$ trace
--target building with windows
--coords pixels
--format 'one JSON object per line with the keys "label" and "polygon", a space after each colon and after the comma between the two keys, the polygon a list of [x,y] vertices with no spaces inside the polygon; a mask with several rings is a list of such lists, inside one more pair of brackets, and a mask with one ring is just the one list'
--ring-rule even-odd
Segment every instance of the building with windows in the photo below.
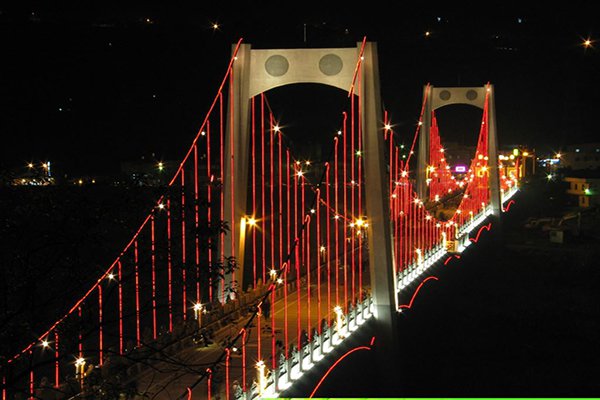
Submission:
{"label": "building with windows", "polygon": [[600,199],[598,195],[598,190],[600,187],[600,174],[596,174],[594,176],[583,174],[576,174],[576,173],[563,178],[563,181],[568,183],[567,193],[574,196],[573,205],[584,208],[600,205]]}
{"label": "building with windows", "polygon": [[600,143],[596,142],[597,143],[587,143],[571,145],[561,151],[560,163],[560,167],[566,169],[574,171],[581,170],[600,170]]}

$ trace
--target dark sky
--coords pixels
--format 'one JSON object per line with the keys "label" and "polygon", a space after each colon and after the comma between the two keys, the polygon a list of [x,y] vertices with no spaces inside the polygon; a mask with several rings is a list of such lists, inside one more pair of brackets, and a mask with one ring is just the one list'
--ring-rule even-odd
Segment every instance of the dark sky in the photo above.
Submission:
{"label": "dark sky", "polygon": [[[405,2],[364,2],[357,11],[335,3],[281,2],[198,2],[192,6],[129,2],[125,5],[108,2],[21,2],[0,6],[0,103],[1,165],[10,166],[51,159],[69,174],[116,169],[120,160],[133,159],[154,152],[158,158],[181,158],[196,133],[226,69],[232,45],[241,38],[256,48],[331,47],[354,46],[364,38],[378,43],[383,102],[396,125],[396,131],[411,141],[421,103],[422,87],[428,82],[436,86],[480,86],[489,81],[495,85],[500,145],[518,143],[532,146],[540,151],[557,150],[566,144],[598,140],[594,117],[600,108],[600,81],[599,42],[585,49],[582,40],[599,38],[592,4],[571,2],[552,9],[488,3],[474,7],[453,2],[449,11],[430,6],[408,7]],[[440,127],[448,139],[463,140],[465,130],[479,119],[475,110],[440,110]],[[273,107],[291,117],[289,100]],[[210,28],[213,22],[221,24],[218,30]]]}

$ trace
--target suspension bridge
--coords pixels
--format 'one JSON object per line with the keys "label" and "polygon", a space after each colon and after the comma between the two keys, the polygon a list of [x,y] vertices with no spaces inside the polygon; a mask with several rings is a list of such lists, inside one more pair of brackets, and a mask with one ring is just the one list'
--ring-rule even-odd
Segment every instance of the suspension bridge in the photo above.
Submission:
{"label": "suspension bridge", "polygon": [[[437,263],[446,263],[476,241],[483,229],[490,229],[489,217],[499,217],[518,188],[518,178],[504,172],[498,153],[493,84],[476,87],[424,87],[420,116],[406,158],[402,158],[400,140],[382,104],[376,43],[365,41],[352,48],[286,49],[255,49],[241,41],[232,46],[232,57],[211,106],[174,175],[141,224],[101,276],[35,340],[1,364],[2,400],[17,398],[69,399],[78,398],[232,399],[280,396],[366,322],[373,321],[386,329],[393,327],[395,315],[413,304],[400,304],[400,295],[411,297],[427,279],[425,271]],[[338,116],[340,130],[322,135],[323,161],[301,159],[286,137],[266,96],[270,89],[297,83],[314,83],[332,86],[347,92],[348,109]],[[436,109],[453,104],[469,104],[482,110],[481,124],[474,153],[464,174],[456,175],[448,162],[436,118]],[[393,347],[393,336],[376,339]]]}

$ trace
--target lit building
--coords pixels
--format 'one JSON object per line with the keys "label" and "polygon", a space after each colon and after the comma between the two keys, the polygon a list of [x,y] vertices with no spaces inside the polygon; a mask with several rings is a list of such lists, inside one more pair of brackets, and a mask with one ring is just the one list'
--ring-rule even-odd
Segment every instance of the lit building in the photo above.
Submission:
{"label": "lit building", "polygon": [[536,157],[535,150],[528,149],[521,146],[515,145],[499,151],[498,154],[500,171],[501,175],[519,180],[521,179],[535,174],[536,164]]}
{"label": "lit building", "polygon": [[597,173],[595,177],[588,176],[584,176],[584,174],[572,174],[573,176],[566,176],[563,180],[569,184],[567,191],[568,194],[575,196],[575,205],[582,208],[587,208],[591,206],[596,206],[600,204],[600,200],[598,194],[598,190],[600,187],[600,177]]}
{"label": "lit building", "polygon": [[587,143],[571,145],[561,151],[560,166],[562,168],[569,169],[573,171],[582,170],[596,170],[600,168],[600,143],[596,142],[597,143]]}

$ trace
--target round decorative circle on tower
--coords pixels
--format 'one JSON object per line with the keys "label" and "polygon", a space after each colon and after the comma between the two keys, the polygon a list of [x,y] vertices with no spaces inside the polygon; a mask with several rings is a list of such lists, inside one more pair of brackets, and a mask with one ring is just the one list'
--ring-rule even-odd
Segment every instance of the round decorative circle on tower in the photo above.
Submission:
{"label": "round decorative circle on tower", "polygon": [[319,69],[324,75],[331,76],[336,75],[342,70],[343,66],[343,62],[341,58],[337,55],[333,54],[328,54],[324,56],[319,60]]}
{"label": "round decorative circle on tower", "polygon": [[446,90],[442,90],[439,94],[440,99],[446,101],[450,99],[451,95],[450,91]]}
{"label": "round decorative circle on tower", "polygon": [[268,74],[274,77],[278,77],[286,74],[289,68],[289,63],[287,59],[283,56],[279,55],[273,55],[268,58],[265,62],[265,69]]}
{"label": "round decorative circle on tower", "polygon": [[466,98],[471,101],[473,101],[477,99],[478,95],[478,93],[474,90],[468,90],[466,93]]}

